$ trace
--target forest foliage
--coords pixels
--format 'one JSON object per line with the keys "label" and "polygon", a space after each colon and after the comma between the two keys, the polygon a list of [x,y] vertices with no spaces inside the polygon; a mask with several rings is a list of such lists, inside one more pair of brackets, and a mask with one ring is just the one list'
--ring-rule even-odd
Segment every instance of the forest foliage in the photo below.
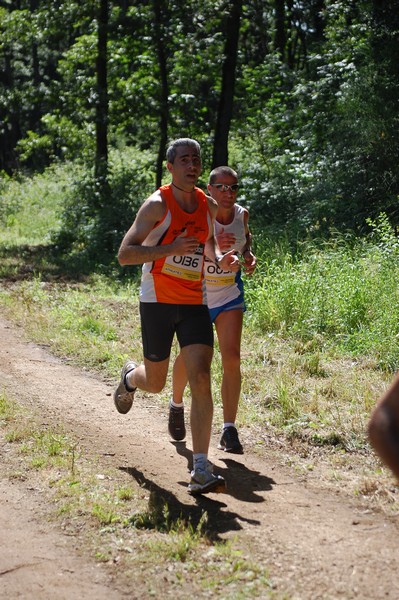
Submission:
{"label": "forest foliage", "polygon": [[[0,5],[0,159],[1,185],[6,187],[8,178],[40,172],[61,161],[80,165],[71,171],[61,229],[55,242],[64,252],[80,253],[100,264],[109,261],[140,203],[164,178],[164,151],[169,139],[191,136],[202,144],[204,169],[200,185],[204,185],[211,167],[227,162],[239,172],[242,185],[240,201],[250,208],[253,227],[258,231],[279,233],[284,230],[293,238],[328,236],[336,230],[369,233],[369,222],[384,212],[395,229],[399,221],[398,129],[399,111],[399,5],[395,0],[307,0],[254,0],[178,1],[92,0],[83,3],[72,0],[1,0]],[[0,219],[4,221],[12,208],[0,208]]]}

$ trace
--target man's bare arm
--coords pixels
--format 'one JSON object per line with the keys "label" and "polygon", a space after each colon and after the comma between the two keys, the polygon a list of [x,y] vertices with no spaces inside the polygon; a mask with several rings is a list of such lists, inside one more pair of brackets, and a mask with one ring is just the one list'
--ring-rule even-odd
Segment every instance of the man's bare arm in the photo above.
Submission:
{"label": "man's bare arm", "polygon": [[134,222],[124,237],[118,252],[118,260],[121,265],[127,265],[142,264],[146,262],[151,262],[160,258],[173,255],[182,255],[194,252],[198,246],[198,239],[192,236],[188,237],[184,232],[171,243],[160,246],[147,246],[143,244],[148,235],[155,225],[158,222],[163,218],[166,208],[159,193],[156,192],[146,200],[138,212]]}
{"label": "man's bare arm", "polygon": [[257,260],[255,256],[252,251],[252,235],[250,231],[248,223],[249,219],[249,214],[246,208],[245,211],[244,218],[244,222],[246,237],[246,245],[242,252],[242,255],[244,260],[243,269],[246,275],[252,275],[256,267]]}

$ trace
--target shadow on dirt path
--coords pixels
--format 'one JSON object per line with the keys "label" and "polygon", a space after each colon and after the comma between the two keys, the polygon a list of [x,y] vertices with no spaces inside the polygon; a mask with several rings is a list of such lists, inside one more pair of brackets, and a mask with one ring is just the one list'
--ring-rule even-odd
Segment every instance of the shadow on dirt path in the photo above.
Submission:
{"label": "shadow on dirt path", "polygon": [[[161,509],[166,503],[170,518],[176,521],[180,519],[190,524],[196,529],[199,525],[205,511],[207,514],[207,521],[206,530],[209,538],[214,541],[221,541],[221,534],[242,529],[241,521],[253,525],[260,525],[260,521],[248,518],[228,510],[228,501],[224,502],[220,500],[221,495],[200,496],[195,499],[197,505],[193,506],[188,506],[182,502],[171,492],[161,487],[145,477],[144,473],[133,467],[121,468],[131,475],[139,485],[150,492],[151,496],[150,505]],[[186,486],[186,482],[177,482],[183,486]],[[221,468],[216,471],[221,474]],[[264,501],[260,497],[258,501]]]}

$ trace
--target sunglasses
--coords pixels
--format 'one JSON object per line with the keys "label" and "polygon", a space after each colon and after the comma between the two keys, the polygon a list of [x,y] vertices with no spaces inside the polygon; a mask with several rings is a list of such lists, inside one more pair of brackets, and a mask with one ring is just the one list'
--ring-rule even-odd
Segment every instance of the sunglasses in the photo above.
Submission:
{"label": "sunglasses", "polygon": [[225,192],[229,190],[234,193],[238,191],[239,187],[239,184],[234,184],[230,185],[219,183],[215,184],[211,184],[211,186],[216,188],[220,191]]}

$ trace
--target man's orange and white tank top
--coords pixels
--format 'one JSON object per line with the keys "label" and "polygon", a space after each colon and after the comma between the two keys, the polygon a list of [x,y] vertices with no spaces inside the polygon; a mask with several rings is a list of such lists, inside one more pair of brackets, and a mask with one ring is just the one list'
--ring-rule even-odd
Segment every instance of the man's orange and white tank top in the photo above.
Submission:
{"label": "man's orange and white tank top", "polygon": [[161,195],[166,204],[166,211],[162,220],[156,224],[142,244],[148,246],[159,246],[172,243],[176,238],[184,232],[189,236],[195,236],[198,240],[198,247],[194,253],[181,256],[169,256],[143,264],[140,292],[140,302],[158,302],[172,304],[206,304],[206,293],[203,273],[204,253],[205,243],[209,236],[212,226],[212,219],[206,196],[202,190],[195,188],[198,205],[196,210],[192,213],[185,212],[179,205],[173,195],[171,184],[160,187]]}

